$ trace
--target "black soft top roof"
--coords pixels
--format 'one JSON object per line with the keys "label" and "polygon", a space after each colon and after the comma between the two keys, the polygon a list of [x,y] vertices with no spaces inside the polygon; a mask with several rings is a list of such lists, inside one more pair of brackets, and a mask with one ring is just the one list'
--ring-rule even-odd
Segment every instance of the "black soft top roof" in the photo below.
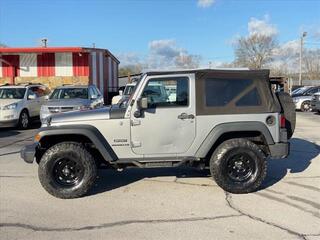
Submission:
{"label": "black soft top roof", "polygon": [[262,79],[269,79],[269,75],[270,71],[267,69],[256,70],[240,69],[193,69],[189,70],[185,70],[165,71],[150,71],[145,73],[149,76],[158,75],[183,74],[193,73],[198,74],[214,74],[219,76],[228,75],[228,76],[233,75],[236,77],[245,78],[245,77],[249,78]]}

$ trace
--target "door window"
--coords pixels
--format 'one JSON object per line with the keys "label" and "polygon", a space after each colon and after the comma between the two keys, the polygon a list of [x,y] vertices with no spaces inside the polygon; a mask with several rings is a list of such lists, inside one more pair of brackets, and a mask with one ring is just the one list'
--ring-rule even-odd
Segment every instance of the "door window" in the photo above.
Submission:
{"label": "door window", "polygon": [[37,87],[32,87],[30,88],[32,92],[36,94],[37,97],[43,97],[47,95],[49,95],[50,91],[47,87],[43,86],[35,86]]}
{"label": "door window", "polygon": [[37,99],[38,97],[37,91],[36,93],[32,88],[29,88],[27,94],[27,98],[28,100],[32,100],[30,96],[33,96],[34,95]]}
{"label": "door window", "polygon": [[163,107],[171,107],[184,106],[188,106],[189,102],[189,86],[188,81],[190,80],[186,77],[180,77],[176,78],[163,78],[149,79],[148,83],[143,92],[142,97],[146,97],[148,100],[148,108]]}

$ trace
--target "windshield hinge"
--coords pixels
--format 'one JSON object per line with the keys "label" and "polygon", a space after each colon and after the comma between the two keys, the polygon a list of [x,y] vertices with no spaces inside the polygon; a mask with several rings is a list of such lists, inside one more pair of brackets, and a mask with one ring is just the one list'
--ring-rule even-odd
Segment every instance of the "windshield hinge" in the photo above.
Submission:
{"label": "windshield hinge", "polygon": [[132,148],[141,147],[141,142],[139,141],[131,141],[131,146]]}
{"label": "windshield hinge", "polygon": [[132,119],[131,122],[131,126],[134,126],[141,125],[141,121],[136,119]]}

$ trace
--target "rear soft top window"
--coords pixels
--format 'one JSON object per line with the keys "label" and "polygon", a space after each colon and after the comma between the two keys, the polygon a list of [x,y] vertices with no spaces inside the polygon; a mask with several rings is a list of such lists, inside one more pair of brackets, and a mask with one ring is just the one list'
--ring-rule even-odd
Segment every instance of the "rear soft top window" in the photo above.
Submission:
{"label": "rear soft top window", "polygon": [[228,104],[238,96],[247,88],[253,84],[253,81],[250,79],[220,79],[209,78],[205,79],[205,84],[206,106],[224,106]]}
{"label": "rear soft top window", "polygon": [[264,113],[269,112],[276,112],[280,111],[280,107],[278,101],[272,93],[270,88],[269,75],[269,71],[265,70],[230,71],[224,70],[214,70],[210,71],[196,73],[196,115],[203,115],[226,114]]}

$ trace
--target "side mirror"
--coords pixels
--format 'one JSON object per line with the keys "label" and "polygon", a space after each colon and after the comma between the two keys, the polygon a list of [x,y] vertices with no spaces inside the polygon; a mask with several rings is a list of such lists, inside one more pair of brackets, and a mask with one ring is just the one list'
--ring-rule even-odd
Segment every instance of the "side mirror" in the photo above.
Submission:
{"label": "side mirror", "polygon": [[144,98],[140,98],[137,102],[137,105],[140,110],[145,109],[149,108],[148,107],[148,100],[145,96]]}
{"label": "side mirror", "polygon": [[147,109],[148,107],[148,103],[147,98],[141,98],[137,100],[137,107],[138,109],[134,112],[134,116],[135,118],[139,118],[143,116],[142,111],[143,109]]}
{"label": "side mirror", "polygon": [[121,90],[119,90],[119,95],[122,96],[123,95],[123,91]]}
{"label": "side mirror", "polygon": [[98,96],[96,95],[92,95],[91,98],[91,100],[94,100],[98,98]]}
{"label": "side mirror", "polygon": [[35,100],[36,98],[36,94],[29,94],[28,96],[28,100]]}

